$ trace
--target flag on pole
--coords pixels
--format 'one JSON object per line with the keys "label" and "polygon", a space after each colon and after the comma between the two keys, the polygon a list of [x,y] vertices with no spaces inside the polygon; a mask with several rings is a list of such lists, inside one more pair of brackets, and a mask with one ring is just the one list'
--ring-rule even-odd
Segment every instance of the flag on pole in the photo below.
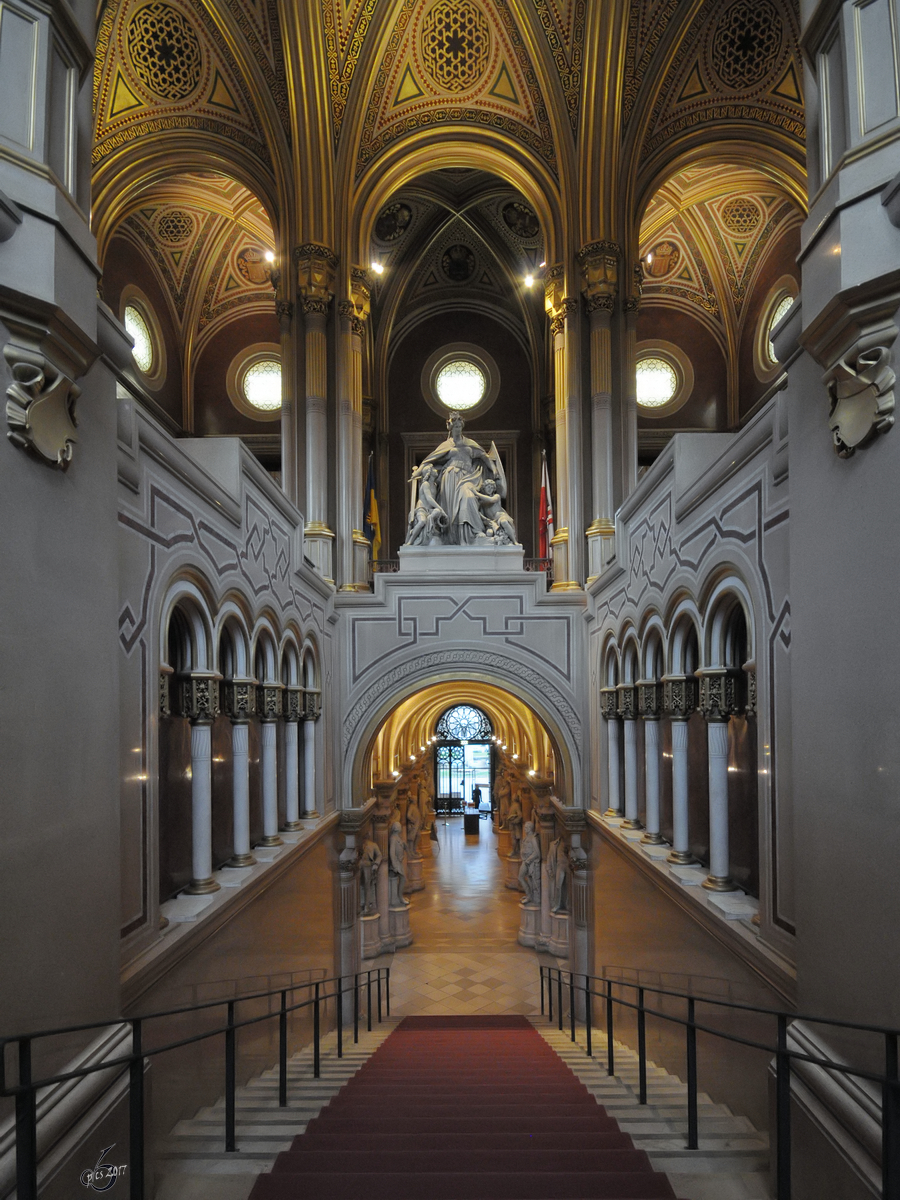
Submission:
{"label": "flag on pole", "polygon": [[381,541],[380,525],[378,511],[378,506],[375,489],[374,456],[371,452],[368,459],[368,470],[364,511],[364,533],[370,542],[372,549],[372,559],[380,558]]}
{"label": "flag on pole", "polygon": [[542,469],[539,510],[539,558],[546,559],[550,557],[550,543],[554,535],[554,522],[550,489],[549,475],[545,451],[542,451]]}

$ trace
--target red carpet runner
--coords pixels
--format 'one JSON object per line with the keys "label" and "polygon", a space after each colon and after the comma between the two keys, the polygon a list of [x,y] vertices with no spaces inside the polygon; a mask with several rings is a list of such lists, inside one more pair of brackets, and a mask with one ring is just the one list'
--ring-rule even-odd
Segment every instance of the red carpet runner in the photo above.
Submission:
{"label": "red carpet runner", "polygon": [[270,1174],[259,1176],[249,1200],[470,1200],[652,1200],[675,1197],[666,1177],[653,1171],[645,1152],[639,1151],[524,1017],[406,1017],[366,1064],[278,1158]]}

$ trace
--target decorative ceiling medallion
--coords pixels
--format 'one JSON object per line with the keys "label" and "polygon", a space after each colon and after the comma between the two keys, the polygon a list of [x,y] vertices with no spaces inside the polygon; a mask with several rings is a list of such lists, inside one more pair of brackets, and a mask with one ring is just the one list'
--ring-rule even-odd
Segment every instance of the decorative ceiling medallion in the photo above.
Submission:
{"label": "decorative ceiling medallion", "polygon": [[443,255],[441,262],[442,269],[447,278],[455,283],[466,283],[474,274],[476,263],[475,256],[469,248],[462,244],[450,245]]}
{"label": "decorative ceiling medallion", "polygon": [[194,220],[190,213],[180,209],[172,209],[162,214],[157,223],[157,233],[161,240],[176,245],[187,241],[192,235],[194,231]]}
{"label": "decorative ceiling medallion", "polygon": [[412,221],[412,211],[409,206],[401,202],[397,202],[382,209],[375,223],[374,230],[375,237],[382,242],[393,242],[398,240],[406,231]]}
{"label": "decorative ceiling medallion", "polygon": [[236,265],[239,273],[243,279],[252,284],[259,285],[269,282],[270,276],[270,270],[265,261],[264,251],[260,248],[255,246],[248,246],[240,250],[236,257]]}
{"label": "decorative ceiling medallion", "polygon": [[769,0],[738,0],[721,14],[712,41],[712,60],[715,71],[726,86],[735,90],[745,90],[756,85],[763,79],[780,57],[784,36],[784,27],[780,16]]}
{"label": "decorative ceiling medallion", "polygon": [[440,89],[454,93],[470,90],[478,84],[487,69],[491,50],[490,28],[485,14],[473,0],[438,0],[424,18],[421,34],[421,52],[425,70]]}
{"label": "decorative ceiling medallion", "polygon": [[721,211],[722,221],[726,228],[732,233],[738,236],[743,236],[751,233],[758,228],[762,219],[762,212],[754,201],[745,197],[736,197],[726,202]]}
{"label": "decorative ceiling medallion", "polygon": [[517,237],[523,240],[532,240],[540,235],[540,223],[535,213],[525,204],[518,202],[510,202],[503,207],[502,214],[504,222],[510,231]]}
{"label": "decorative ceiling medallion", "polygon": [[183,100],[195,90],[200,80],[202,63],[200,45],[195,33],[181,12],[167,4],[156,2],[139,9],[129,24],[127,39],[131,64],[143,84],[153,93],[163,99]]}
{"label": "decorative ceiling medallion", "polygon": [[664,240],[656,244],[649,253],[643,264],[645,278],[658,279],[670,274],[675,270],[681,260],[681,252],[676,242]]}

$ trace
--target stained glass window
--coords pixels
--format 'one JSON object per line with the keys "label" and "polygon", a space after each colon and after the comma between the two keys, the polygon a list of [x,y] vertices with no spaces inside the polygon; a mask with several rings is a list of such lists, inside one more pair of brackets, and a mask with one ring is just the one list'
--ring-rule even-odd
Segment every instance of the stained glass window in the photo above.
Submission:
{"label": "stained glass window", "polygon": [[459,705],[446,711],[437,723],[437,738],[448,740],[466,741],[491,739],[492,727],[489,719],[483,712],[471,706]]}
{"label": "stained glass window", "polygon": [[769,320],[766,336],[766,348],[770,359],[773,364],[777,363],[778,359],[771,339],[773,330],[784,317],[792,306],[794,302],[793,297],[789,295],[785,295],[776,306]]}
{"label": "stained glass window", "polygon": [[648,408],[658,408],[667,404],[674,396],[678,387],[678,378],[673,367],[663,359],[658,357],[644,357],[637,363],[637,405]]}
{"label": "stained glass window", "polygon": [[434,386],[441,403],[451,410],[465,411],[476,406],[483,399],[487,385],[487,381],[483,371],[473,362],[459,358],[448,363],[438,372]]}

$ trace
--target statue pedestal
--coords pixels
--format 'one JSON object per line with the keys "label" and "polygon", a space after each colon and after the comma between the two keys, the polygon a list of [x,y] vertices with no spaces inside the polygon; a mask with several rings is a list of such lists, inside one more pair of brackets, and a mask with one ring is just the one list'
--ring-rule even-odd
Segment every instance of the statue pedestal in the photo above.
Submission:
{"label": "statue pedestal", "polygon": [[419,840],[419,853],[422,858],[433,856],[433,845],[430,834],[430,828],[426,831],[424,828]]}
{"label": "statue pedestal", "polygon": [[400,948],[410,945],[413,940],[410,928],[409,915],[409,904],[399,906],[392,906],[389,911],[389,917],[390,933],[393,940],[394,948]]}
{"label": "statue pedestal", "polygon": [[362,916],[361,921],[361,952],[363,960],[375,958],[381,953],[382,943],[379,927],[379,914],[376,912]]}
{"label": "statue pedestal", "polygon": [[424,890],[425,885],[423,878],[423,861],[421,857],[407,858],[407,874],[406,891],[413,892]]}
{"label": "statue pedestal", "polygon": [[524,570],[524,547],[520,545],[493,546],[489,540],[469,546],[401,546],[398,552],[401,574],[439,576],[446,575],[457,579],[461,576],[485,574],[495,575],[522,574]]}
{"label": "statue pedestal", "polygon": [[507,871],[506,887],[511,890],[522,891],[523,889],[519,882],[518,876],[521,865],[521,857],[517,855],[506,857]]}
{"label": "statue pedestal", "polygon": [[528,947],[534,947],[540,939],[540,925],[541,913],[540,906],[522,901],[520,905],[520,926],[517,939],[519,944]]}
{"label": "statue pedestal", "polygon": [[559,912],[561,913],[551,913],[550,918],[551,928],[547,947],[550,953],[558,957],[569,958],[569,913]]}
{"label": "statue pedestal", "polygon": [[498,840],[497,847],[498,856],[502,859],[508,858],[511,848],[511,836],[508,829],[499,829],[497,835]]}

